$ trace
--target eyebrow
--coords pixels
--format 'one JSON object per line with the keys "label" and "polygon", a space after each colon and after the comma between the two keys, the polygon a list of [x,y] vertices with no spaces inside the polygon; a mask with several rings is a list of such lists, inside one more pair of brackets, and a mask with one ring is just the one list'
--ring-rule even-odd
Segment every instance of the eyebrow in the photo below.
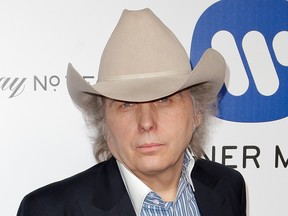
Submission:
{"label": "eyebrow", "polygon": [[137,103],[135,102],[126,101],[111,99],[113,98],[105,98],[105,101],[107,101],[103,103],[107,103],[108,107],[110,107],[115,103],[127,103],[125,102],[130,103]]}
{"label": "eyebrow", "polygon": [[117,102],[122,103],[135,103],[135,104],[139,103],[143,103],[154,102],[160,100],[164,98],[167,98],[172,97],[177,95],[182,96],[183,96],[183,92],[181,91],[180,91],[173,93],[173,94],[162,97],[151,101],[147,101],[139,102],[132,101],[118,100],[106,97],[105,99],[104,97],[104,105],[106,102],[109,107],[110,107],[115,103]]}

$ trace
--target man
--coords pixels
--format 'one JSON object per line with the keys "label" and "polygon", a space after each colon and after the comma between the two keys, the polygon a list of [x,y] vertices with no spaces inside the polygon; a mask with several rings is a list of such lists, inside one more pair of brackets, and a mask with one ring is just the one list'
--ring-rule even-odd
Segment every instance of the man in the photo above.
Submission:
{"label": "man", "polygon": [[207,121],[217,102],[217,95],[223,83],[226,65],[221,55],[213,49],[208,49],[203,55],[197,66],[192,70],[186,52],[175,36],[153,13],[150,9],[137,11],[124,11],[102,54],[97,84],[89,85],[69,63],[68,69],[67,84],[69,92],[73,100],[85,114],[88,124],[94,126],[97,134],[94,147],[96,159],[101,163],[77,175],[37,190],[26,196],[22,202],[17,216],[71,216],[148,215],[242,216],[246,214],[246,203],[245,184],[241,175],[236,171],[219,164],[201,159],[203,138]]}

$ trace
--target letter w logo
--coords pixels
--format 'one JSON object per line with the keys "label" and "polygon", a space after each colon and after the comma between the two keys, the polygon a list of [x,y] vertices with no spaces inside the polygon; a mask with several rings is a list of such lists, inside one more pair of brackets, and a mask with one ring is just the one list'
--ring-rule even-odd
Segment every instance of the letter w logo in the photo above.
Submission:
{"label": "letter w logo", "polygon": [[211,46],[216,49],[225,57],[227,64],[227,72],[225,82],[220,94],[221,99],[220,104],[220,118],[230,121],[241,122],[265,122],[280,119],[288,116],[288,21],[288,3],[280,0],[271,0],[263,1],[259,0],[251,1],[245,0],[241,1],[231,0],[224,0],[214,4],[205,11],[197,22],[192,39],[191,50],[191,64],[195,66],[204,50]]}

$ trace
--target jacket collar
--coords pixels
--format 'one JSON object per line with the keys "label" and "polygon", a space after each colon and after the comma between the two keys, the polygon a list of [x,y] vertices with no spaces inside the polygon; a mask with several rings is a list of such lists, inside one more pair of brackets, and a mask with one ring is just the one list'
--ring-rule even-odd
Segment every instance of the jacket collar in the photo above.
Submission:
{"label": "jacket collar", "polygon": [[[94,174],[97,175],[92,199],[91,203],[79,201],[79,206],[84,216],[112,216],[117,215],[136,216],[135,212],[119,171],[115,158],[112,158],[105,162],[100,166],[98,172]],[[197,160],[194,167],[191,175],[195,189],[195,195],[198,206],[202,215],[221,215],[221,210],[225,200],[216,190],[220,178],[206,171],[205,164],[203,168],[202,160]]]}
{"label": "jacket collar", "polygon": [[99,166],[98,171],[95,175],[97,175],[95,183],[95,186],[91,203],[79,201],[79,205],[84,216],[106,216],[119,215],[136,216],[136,215],[122,179],[115,159],[113,157],[107,161],[102,164],[104,165]]}
{"label": "jacket collar", "polygon": [[224,197],[219,193],[218,193],[216,189],[220,178],[217,176],[211,175],[211,173],[207,172],[205,168],[203,168],[202,160],[200,159],[196,161],[194,168],[192,172],[192,177],[195,188],[195,195],[198,207],[199,207],[201,215],[222,215],[221,211],[223,205],[225,201]]}

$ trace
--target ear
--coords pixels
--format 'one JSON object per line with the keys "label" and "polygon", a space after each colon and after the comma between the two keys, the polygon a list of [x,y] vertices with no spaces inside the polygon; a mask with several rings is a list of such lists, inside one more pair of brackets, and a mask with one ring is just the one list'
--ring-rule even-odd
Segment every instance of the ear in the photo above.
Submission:
{"label": "ear", "polygon": [[202,121],[202,115],[201,117],[200,113],[195,113],[194,118],[193,131],[195,131],[200,125]]}

